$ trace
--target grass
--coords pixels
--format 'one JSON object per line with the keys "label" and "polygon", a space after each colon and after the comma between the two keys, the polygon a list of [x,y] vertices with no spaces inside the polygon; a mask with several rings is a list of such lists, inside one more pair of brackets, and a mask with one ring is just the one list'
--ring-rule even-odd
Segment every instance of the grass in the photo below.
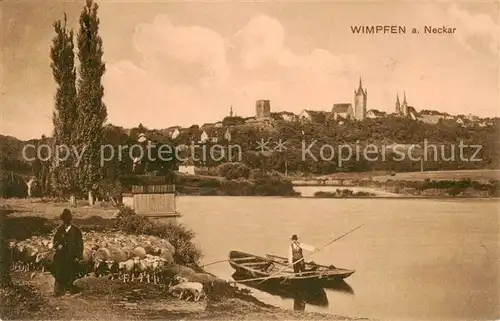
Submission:
{"label": "grass", "polygon": [[[50,199],[34,198],[35,199],[21,198],[16,199],[14,198],[10,198],[8,199],[2,199],[3,207],[9,208],[15,211],[15,216],[38,216],[50,219],[58,219],[64,208],[69,208],[69,202],[56,202]],[[96,205],[92,207],[82,204],[87,204],[86,201],[80,200],[77,208],[71,208],[71,210],[75,219],[86,219],[98,216],[105,219],[109,219],[114,217],[117,211],[116,208],[107,206],[107,204],[100,205]]]}

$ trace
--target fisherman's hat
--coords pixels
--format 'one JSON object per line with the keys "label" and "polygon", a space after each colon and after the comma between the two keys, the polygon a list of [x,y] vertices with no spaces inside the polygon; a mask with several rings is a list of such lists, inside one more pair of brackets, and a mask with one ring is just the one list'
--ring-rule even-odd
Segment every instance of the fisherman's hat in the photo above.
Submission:
{"label": "fisherman's hat", "polygon": [[72,219],[72,214],[70,210],[66,208],[65,208],[60,216],[60,219],[63,221],[68,222],[66,221],[71,221]]}

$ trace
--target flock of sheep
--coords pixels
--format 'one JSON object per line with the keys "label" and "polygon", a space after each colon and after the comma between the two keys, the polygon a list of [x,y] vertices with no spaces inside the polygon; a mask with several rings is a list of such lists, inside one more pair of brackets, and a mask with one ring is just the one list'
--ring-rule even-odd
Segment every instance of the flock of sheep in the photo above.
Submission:
{"label": "flock of sheep", "polygon": [[[91,275],[98,277],[107,276],[112,279],[120,279],[124,282],[137,281],[157,284],[161,283],[170,285],[169,293],[178,293],[181,300],[185,295],[186,300],[192,298],[196,301],[202,297],[207,285],[221,281],[212,275],[204,273],[197,273],[190,268],[178,265],[174,263],[175,248],[166,240],[154,236],[140,235],[131,235],[120,233],[109,233],[83,232],[84,245],[83,258],[79,263],[79,278]],[[32,272],[32,277],[38,272],[50,271],[52,266],[55,252],[51,238],[35,236],[22,241],[13,241],[9,243],[13,270]]]}

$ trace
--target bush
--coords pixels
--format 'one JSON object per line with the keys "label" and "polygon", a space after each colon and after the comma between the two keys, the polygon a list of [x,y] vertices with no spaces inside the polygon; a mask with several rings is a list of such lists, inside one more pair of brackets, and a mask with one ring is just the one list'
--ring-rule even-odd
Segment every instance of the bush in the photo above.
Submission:
{"label": "bush", "polygon": [[116,228],[126,233],[139,235],[142,234],[151,235],[166,239],[175,247],[174,261],[178,264],[193,267],[199,267],[199,262],[202,257],[201,251],[197,248],[193,241],[195,235],[193,231],[181,225],[175,224],[163,224],[159,225],[153,224],[153,222],[136,214],[134,210],[129,207],[123,206],[122,205],[117,216]]}
{"label": "bush", "polygon": [[0,289],[0,319],[8,320],[31,319],[27,317],[32,313],[39,311],[43,306],[45,302],[41,294],[36,289],[34,286],[15,285]]}
{"label": "bush", "polygon": [[337,197],[337,194],[334,192],[329,192],[319,191],[314,193],[314,197],[321,198],[333,198]]}
{"label": "bush", "polygon": [[[11,257],[9,248],[8,243],[8,237],[5,232],[6,232],[7,228],[5,223],[6,219],[7,212],[3,209],[0,208],[0,289],[11,285],[12,283],[10,273],[11,261]],[[2,312],[2,315],[0,317],[4,317]]]}
{"label": "bush", "polygon": [[451,188],[448,191],[448,195],[451,196],[457,196],[462,193],[464,189],[461,188],[457,186],[455,186]]}
{"label": "bush", "polygon": [[333,198],[340,197],[338,198],[351,197],[369,197],[376,196],[376,194],[362,191],[353,192],[352,190],[348,189],[338,189],[334,192],[327,192],[319,191],[314,194],[314,197],[321,198]]}
{"label": "bush", "polygon": [[195,169],[195,173],[196,175],[211,176],[219,176],[219,172],[218,168],[214,167],[208,167],[200,168],[196,167]]}
{"label": "bush", "polygon": [[221,183],[223,192],[227,195],[232,196],[249,196],[254,195],[255,191],[255,185],[249,181],[243,180],[227,180],[222,182]]}
{"label": "bush", "polygon": [[273,176],[267,176],[269,177],[264,177],[254,180],[255,186],[255,195],[264,196],[295,196],[300,193],[295,192],[293,188],[292,182],[290,180],[279,177]]}
{"label": "bush", "polygon": [[119,180],[103,179],[97,185],[97,191],[99,196],[103,199],[108,200],[108,199],[112,201],[115,206],[121,202],[121,194],[123,187]]}
{"label": "bush", "polygon": [[53,232],[57,225],[56,221],[41,217],[11,217],[7,216],[4,220],[4,228],[2,237],[8,239],[23,240],[29,238],[33,236],[42,236],[47,235]]}
{"label": "bush", "polygon": [[250,175],[250,168],[246,165],[242,163],[238,162],[228,162],[230,163],[225,163],[221,164],[218,168],[219,172],[219,175],[227,179],[238,179],[243,178],[248,179]]}
{"label": "bush", "polygon": [[28,196],[28,187],[27,185],[21,176],[11,173],[3,172],[3,170],[0,174],[0,197],[11,198],[23,198]]}

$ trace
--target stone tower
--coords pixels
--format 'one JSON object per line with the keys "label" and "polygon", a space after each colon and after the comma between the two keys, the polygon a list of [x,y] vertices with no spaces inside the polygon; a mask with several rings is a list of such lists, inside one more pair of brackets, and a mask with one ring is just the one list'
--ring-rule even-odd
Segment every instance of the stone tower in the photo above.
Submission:
{"label": "stone tower", "polygon": [[397,114],[401,114],[401,105],[399,100],[399,96],[397,93],[397,98],[395,108],[395,113]]}
{"label": "stone tower", "polygon": [[256,103],[256,114],[255,118],[258,119],[266,119],[270,118],[271,114],[270,101],[268,100],[258,100]]}
{"label": "stone tower", "polygon": [[354,91],[354,118],[357,120],[364,120],[366,115],[367,95],[367,90],[362,88],[362,81],[360,77],[359,85],[358,89]]}

